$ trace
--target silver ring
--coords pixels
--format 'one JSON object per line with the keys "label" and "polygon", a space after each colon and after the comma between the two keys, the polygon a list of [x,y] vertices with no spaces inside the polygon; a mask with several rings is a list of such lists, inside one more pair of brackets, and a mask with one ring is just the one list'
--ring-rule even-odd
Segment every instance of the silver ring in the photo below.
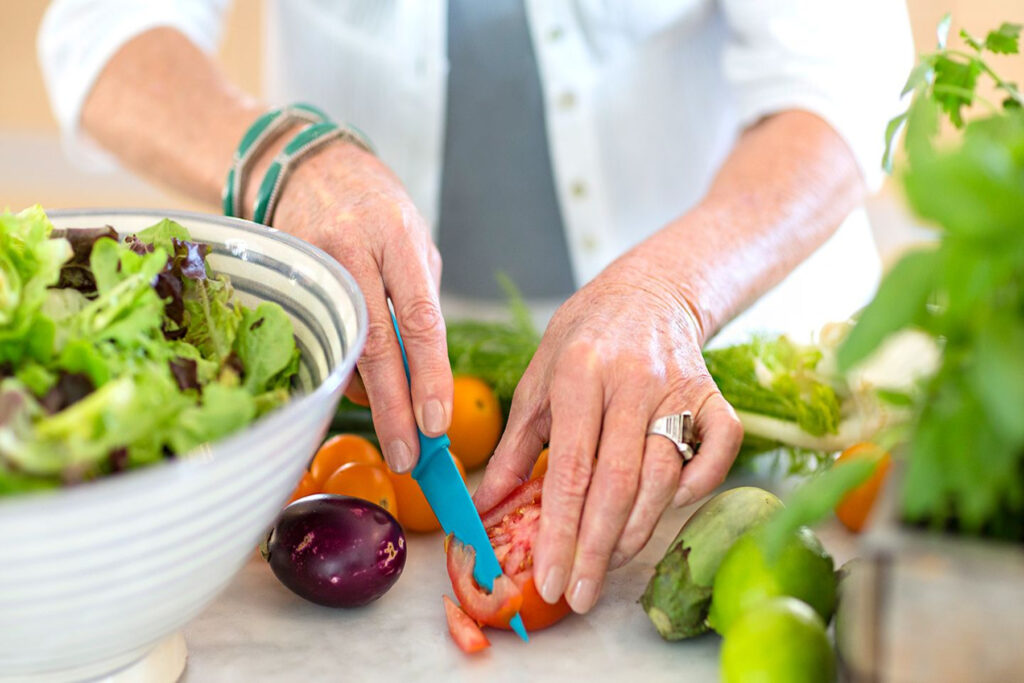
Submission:
{"label": "silver ring", "polygon": [[680,413],[663,416],[656,419],[651,423],[647,434],[661,436],[669,439],[675,446],[684,462],[689,462],[693,457],[695,453],[694,424],[692,413],[688,411]]}

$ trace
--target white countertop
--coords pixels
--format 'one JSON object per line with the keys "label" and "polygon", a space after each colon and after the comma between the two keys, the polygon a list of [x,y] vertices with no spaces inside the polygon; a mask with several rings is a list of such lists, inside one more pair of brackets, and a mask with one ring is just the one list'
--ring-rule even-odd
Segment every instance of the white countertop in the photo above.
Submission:
{"label": "white countertop", "polygon": [[[638,681],[717,681],[720,638],[715,634],[673,643],[662,640],[637,602],[658,560],[695,506],[665,514],[649,545],[630,564],[609,575],[601,601],[587,616],[571,615],[553,628],[531,634],[530,644],[520,642],[514,634],[485,629],[493,647],[478,655],[466,656],[455,645],[448,634],[441,595],[453,593],[446,573],[441,534],[410,534],[406,567],[398,582],[385,596],[365,608],[349,610],[320,607],[297,597],[278,582],[266,564],[255,553],[224,593],[185,629],[189,657],[183,683],[250,681],[363,680],[386,681],[437,680],[454,681],[631,680]],[[835,557],[838,566],[850,557],[851,538],[834,523],[827,523],[818,532]]]}

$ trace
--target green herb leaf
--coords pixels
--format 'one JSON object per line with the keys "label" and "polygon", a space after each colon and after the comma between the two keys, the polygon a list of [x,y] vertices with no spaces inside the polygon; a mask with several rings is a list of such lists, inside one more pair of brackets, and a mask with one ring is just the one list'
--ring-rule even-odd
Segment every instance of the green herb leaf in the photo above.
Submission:
{"label": "green herb leaf", "polygon": [[961,127],[965,124],[962,115],[962,107],[972,105],[974,98],[974,92],[981,69],[979,60],[971,60],[965,63],[946,56],[936,57],[934,68],[933,97],[947,114],[956,127]]}
{"label": "green herb leaf", "polygon": [[885,135],[885,146],[882,159],[882,167],[886,172],[891,173],[893,168],[893,159],[896,147],[896,142],[905,125],[909,112],[905,112],[890,120],[886,126]]}
{"label": "green herb leaf", "polygon": [[874,299],[862,312],[855,326],[839,349],[837,358],[840,370],[846,372],[865,359],[892,333],[905,327],[920,322],[925,313],[925,305],[932,291],[940,262],[940,255],[934,250],[924,249],[910,252],[897,262],[883,279]]}
{"label": "green herb leaf", "polygon": [[1003,22],[999,28],[989,32],[986,37],[984,47],[993,53],[1004,54],[1016,54],[1019,50],[1019,38],[1022,27],[1020,24]]}
{"label": "green herb leaf", "polygon": [[938,24],[936,29],[937,45],[939,49],[945,49],[952,21],[952,14],[947,12],[941,19]]}
{"label": "green herb leaf", "polygon": [[975,390],[993,424],[1012,445],[1024,446],[1024,325],[1019,318],[1005,317],[980,326],[973,370],[970,376]]}
{"label": "green herb leaf", "polygon": [[812,525],[829,516],[845,495],[865,482],[874,472],[884,454],[879,448],[872,451],[864,451],[861,456],[835,464],[830,468],[808,479],[786,499],[786,506],[762,528],[762,537],[766,554],[773,556],[782,550],[788,538],[801,527]]}

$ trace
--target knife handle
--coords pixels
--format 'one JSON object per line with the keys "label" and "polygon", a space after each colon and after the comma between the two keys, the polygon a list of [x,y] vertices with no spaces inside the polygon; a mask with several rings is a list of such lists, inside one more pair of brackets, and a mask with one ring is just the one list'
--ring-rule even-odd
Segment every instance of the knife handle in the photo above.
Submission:
{"label": "knife handle", "polygon": [[[447,455],[450,444],[447,434],[443,434],[437,437],[428,437],[417,426],[417,430],[420,447],[420,452],[418,461],[412,472],[413,478],[418,479],[431,460],[441,453]],[[400,348],[407,381],[409,385],[411,395],[411,376],[407,357],[403,341],[394,312],[390,311],[394,329]]]}

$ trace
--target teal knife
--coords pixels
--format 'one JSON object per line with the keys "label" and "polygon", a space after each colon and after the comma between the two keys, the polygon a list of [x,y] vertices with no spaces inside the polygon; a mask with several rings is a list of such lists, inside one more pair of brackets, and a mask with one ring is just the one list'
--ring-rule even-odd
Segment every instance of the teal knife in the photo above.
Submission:
{"label": "teal knife", "polygon": [[[417,428],[420,447],[419,459],[411,474],[417,482],[439,521],[445,533],[454,535],[456,539],[473,547],[475,552],[474,578],[479,585],[489,591],[493,590],[494,580],[503,573],[477,511],[449,450],[450,442],[448,436],[427,437]],[[410,380],[408,360],[397,322],[392,312],[392,320],[401,351],[407,379]],[[524,641],[528,641],[528,636],[518,612],[510,621],[510,626]]]}

